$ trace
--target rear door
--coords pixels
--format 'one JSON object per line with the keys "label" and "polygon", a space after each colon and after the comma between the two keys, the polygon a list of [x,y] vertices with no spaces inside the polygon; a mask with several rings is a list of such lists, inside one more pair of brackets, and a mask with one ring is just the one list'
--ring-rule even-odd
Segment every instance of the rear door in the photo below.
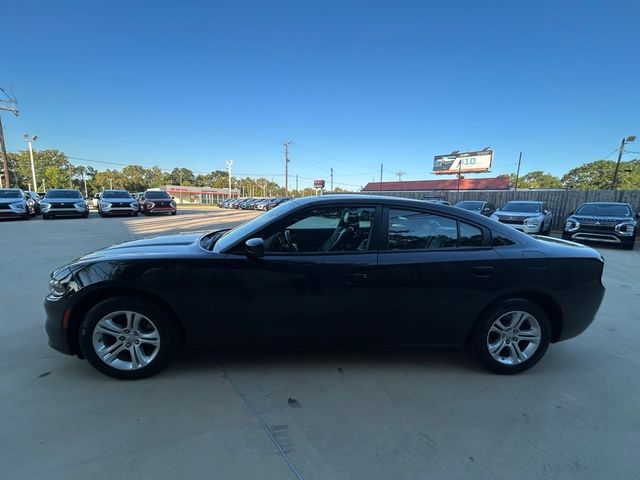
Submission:
{"label": "rear door", "polygon": [[500,267],[500,258],[490,245],[490,232],[484,227],[469,221],[427,210],[396,208],[384,208],[382,226],[385,230],[386,235],[381,246],[373,288],[372,331],[374,343],[385,345],[414,345],[435,344],[458,345],[462,343],[486,300],[497,287],[503,274]]}

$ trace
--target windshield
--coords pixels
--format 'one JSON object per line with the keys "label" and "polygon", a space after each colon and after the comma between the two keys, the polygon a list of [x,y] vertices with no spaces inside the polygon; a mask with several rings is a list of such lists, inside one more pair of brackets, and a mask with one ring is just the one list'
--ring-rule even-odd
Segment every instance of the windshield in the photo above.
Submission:
{"label": "windshield", "polygon": [[276,219],[286,215],[297,207],[296,202],[291,201],[275,209],[270,210],[263,214],[231,230],[218,240],[214,246],[213,251],[218,253],[226,249],[252,232],[259,230]]}
{"label": "windshield", "polygon": [[20,192],[17,190],[0,190],[0,198],[21,198]]}
{"label": "windshield", "polygon": [[482,210],[483,202],[479,201],[462,201],[455,204],[456,207],[465,209],[469,210],[478,211]]}
{"label": "windshield", "polygon": [[67,199],[83,198],[79,191],[75,190],[50,190],[46,193],[45,198],[69,198]]}
{"label": "windshield", "polygon": [[538,213],[541,211],[541,207],[539,203],[514,202],[509,202],[500,210],[507,212],[517,212],[534,213]]}
{"label": "windshield", "polygon": [[624,204],[585,204],[580,206],[575,213],[577,215],[601,216],[622,217],[631,217],[631,211],[629,206]]}
{"label": "windshield", "polygon": [[128,191],[124,190],[115,190],[111,191],[104,191],[102,194],[102,198],[132,198],[130,193]]}
{"label": "windshield", "polygon": [[165,191],[150,191],[146,192],[145,197],[147,199],[169,199],[171,198],[169,194]]}

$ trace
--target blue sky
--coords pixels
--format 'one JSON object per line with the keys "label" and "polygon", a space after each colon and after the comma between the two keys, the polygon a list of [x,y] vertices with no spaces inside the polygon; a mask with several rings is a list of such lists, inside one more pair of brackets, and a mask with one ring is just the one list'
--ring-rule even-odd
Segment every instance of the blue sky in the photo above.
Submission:
{"label": "blue sky", "polygon": [[[284,184],[283,140],[292,140],[290,174],[301,176],[300,186],[310,186],[312,178],[329,178],[329,168],[334,167],[336,186],[357,187],[379,176],[380,163],[384,163],[384,180],[395,180],[394,171],[406,171],[405,179],[429,179],[434,155],[457,150],[481,149],[490,145],[495,151],[493,175],[515,171],[518,152],[523,151],[522,172],[544,170],[558,175],[582,163],[614,155],[623,135],[640,134],[639,1],[516,1],[489,2],[255,1],[212,2],[22,1],[3,4],[0,59],[0,84],[19,97],[20,118],[2,114],[8,150],[24,149],[23,132],[40,135],[36,148],[59,148],[79,164],[117,168],[104,162],[186,167],[201,173],[225,168],[225,158],[234,159],[234,174],[262,174]],[[628,146],[630,151],[640,151],[640,142]]]}

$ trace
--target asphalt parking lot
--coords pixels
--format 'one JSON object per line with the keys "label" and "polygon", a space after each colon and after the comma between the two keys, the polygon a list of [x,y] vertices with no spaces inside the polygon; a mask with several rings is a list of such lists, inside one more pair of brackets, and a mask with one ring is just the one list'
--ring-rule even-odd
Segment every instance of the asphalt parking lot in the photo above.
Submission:
{"label": "asphalt parking lot", "polygon": [[546,357],[530,371],[506,378],[485,372],[462,352],[381,350],[377,351],[298,350],[197,352],[181,354],[166,371],[150,379],[133,382],[118,381],[99,374],[86,362],[57,353],[47,346],[42,305],[50,271],[83,253],[119,242],[164,233],[204,230],[243,222],[255,213],[219,210],[180,211],[176,217],[101,218],[93,211],[89,219],[0,221],[0,327],[0,479],[87,479],[91,478],[190,479],[510,479],[525,478],[570,479],[638,478],[640,443],[640,246],[633,251],[604,248],[606,297],[597,318],[585,335],[550,347]]}

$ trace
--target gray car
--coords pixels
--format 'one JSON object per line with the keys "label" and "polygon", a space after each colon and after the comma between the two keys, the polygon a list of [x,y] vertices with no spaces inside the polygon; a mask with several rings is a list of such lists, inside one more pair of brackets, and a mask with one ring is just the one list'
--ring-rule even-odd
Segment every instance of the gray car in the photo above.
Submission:
{"label": "gray car", "polygon": [[48,191],[40,203],[43,219],[47,220],[59,216],[75,216],[87,218],[89,214],[88,206],[80,191],[75,189],[53,189]]}
{"label": "gray car", "polygon": [[105,190],[100,195],[97,206],[99,214],[103,217],[111,215],[122,215],[137,216],[139,208],[138,205],[138,201],[126,190]]}
{"label": "gray car", "polygon": [[0,189],[0,218],[8,218],[12,217],[17,218],[21,218],[27,220],[32,216],[33,216],[35,211],[32,203],[29,203],[30,198],[25,192],[20,189],[10,189]]}
{"label": "gray car", "polygon": [[550,232],[553,219],[553,214],[549,209],[545,202],[535,201],[512,201],[506,203],[503,207],[495,211],[490,218],[510,226],[525,233],[548,235]]}

